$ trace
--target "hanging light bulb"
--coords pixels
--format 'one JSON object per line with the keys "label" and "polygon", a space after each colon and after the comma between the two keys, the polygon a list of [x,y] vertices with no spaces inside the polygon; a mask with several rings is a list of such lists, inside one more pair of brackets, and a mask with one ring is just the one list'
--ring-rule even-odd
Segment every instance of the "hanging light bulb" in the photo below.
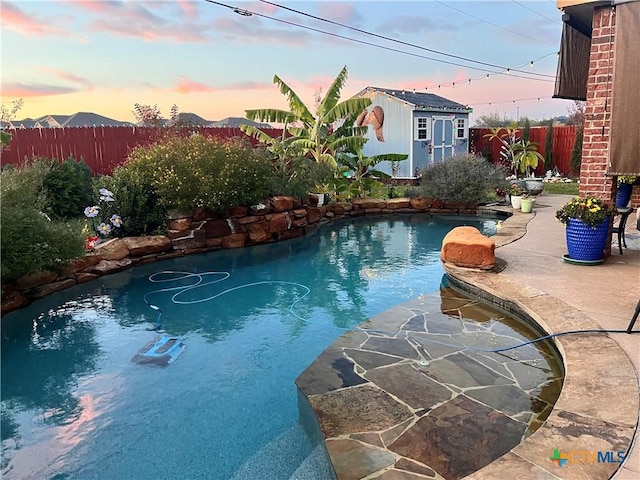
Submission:
{"label": "hanging light bulb", "polygon": [[534,63],[533,59],[530,63],[531,68],[533,68],[534,64]]}
{"label": "hanging light bulb", "polygon": [[510,74],[510,68],[507,68],[506,71],[507,74]]}

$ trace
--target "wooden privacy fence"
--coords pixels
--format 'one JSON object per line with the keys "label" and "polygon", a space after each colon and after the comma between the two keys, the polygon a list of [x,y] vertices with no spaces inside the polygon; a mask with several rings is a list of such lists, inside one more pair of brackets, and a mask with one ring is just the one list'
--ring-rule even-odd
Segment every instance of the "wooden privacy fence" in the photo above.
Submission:
{"label": "wooden privacy fence", "polygon": [[[81,127],[73,128],[19,129],[11,132],[13,136],[9,147],[2,150],[0,162],[2,166],[9,164],[16,165],[35,156],[56,159],[62,161],[72,157],[77,160],[84,160],[96,175],[110,175],[117,166],[123,164],[131,150],[137,146],[150,144],[166,133],[166,129],[142,127]],[[226,139],[241,137],[249,140],[254,147],[258,141],[249,137],[238,128],[190,127],[182,130],[181,135],[187,135],[196,132],[208,137]],[[282,129],[264,129],[265,133],[274,136],[281,135]]]}
{"label": "wooden privacy fence", "polygon": [[[84,160],[95,174],[110,175],[115,167],[124,163],[130,151],[136,146],[149,144],[166,132],[166,129],[139,127],[81,127],[71,128],[18,129],[12,132],[13,136],[10,146],[2,151],[0,160],[2,166],[9,164],[16,165],[35,156],[57,159],[61,161],[71,157],[77,160]],[[570,126],[553,127],[553,140],[554,164],[560,172],[566,175],[570,173],[570,160],[575,137],[575,127]],[[500,158],[500,143],[496,140],[489,142],[483,136],[491,130],[483,128],[470,128],[470,144],[472,152],[480,153],[490,152],[492,160],[497,163]],[[211,137],[226,139],[236,137],[246,138],[255,146],[257,141],[247,136],[237,128],[192,127],[181,132],[185,135],[195,132]],[[540,152],[544,155],[547,127],[531,127],[530,132],[530,140],[538,143]],[[282,129],[266,129],[265,133],[274,136],[281,136]],[[543,165],[540,165],[536,173],[543,174]]]}
{"label": "wooden privacy fence", "polygon": [[[577,174],[580,172],[571,172],[571,153],[575,142],[576,126],[554,126],[552,134],[553,146],[553,166],[557,168],[559,172],[566,175],[573,174]],[[491,158],[494,163],[500,163],[500,150],[501,146],[500,142],[496,139],[489,141],[483,136],[491,132],[489,128],[471,128],[469,133],[470,139],[470,147],[473,152],[480,154],[485,154],[490,153]],[[531,127],[530,132],[530,141],[538,143],[538,150],[544,157],[546,154],[545,147],[547,131],[549,127]],[[544,175],[544,164],[539,164],[536,174],[540,175]]]}

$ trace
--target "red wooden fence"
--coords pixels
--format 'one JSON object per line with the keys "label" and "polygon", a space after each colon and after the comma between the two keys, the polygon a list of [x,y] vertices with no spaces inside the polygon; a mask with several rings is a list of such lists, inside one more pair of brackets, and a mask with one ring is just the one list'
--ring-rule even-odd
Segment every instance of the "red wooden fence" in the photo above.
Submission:
{"label": "red wooden fence", "polygon": [[[110,175],[115,167],[123,163],[134,146],[149,144],[164,131],[160,129],[135,127],[82,127],[72,128],[20,129],[12,131],[13,137],[10,146],[2,150],[0,161],[1,165],[11,164],[16,165],[35,156],[64,160],[71,157],[77,160],[83,159],[95,174]],[[570,174],[570,159],[575,137],[575,127],[571,126],[553,127],[554,164],[562,174]],[[481,153],[486,149],[490,149],[494,162],[499,160],[500,143],[496,140],[489,142],[483,138],[484,134],[489,133],[489,129],[473,128],[470,131],[470,143],[473,152]],[[238,129],[230,128],[219,128],[197,127],[185,130],[185,134],[194,131],[210,137],[221,138],[248,137]],[[538,149],[544,156],[547,127],[531,127],[530,132],[530,139],[539,145]],[[281,135],[280,129],[268,129],[264,131],[272,136]],[[544,173],[542,164],[537,169],[538,174]],[[257,142],[253,139],[249,139],[254,146]]]}
{"label": "red wooden fence", "polygon": [[[577,174],[579,172],[571,172],[570,166],[571,154],[575,140],[576,131],[575,126],[554,126],[552,135],[553,143],[553,163],[560,173],[567,175],[571,173]],[[486,128],[470,128],[470,142],[472,150],[481,155],[486,149],[491,153],[491,157],[496,164],[500,159],[500,151],[501,143],[496,139],[489,141],[483,137],[485,134],[490,133],[490,129]],[[538,143],[538,151],[545,157],[545,150],[546,136],[548,127],[532,127],[530,130],[530,141]],[[540,175],[544,174],[544,166],[541,162],[536,170],[536,174]]]}
{"label": "red wooden fence", "polygon": [[[95,174],[110,175],[115,167],[122,164],[134,147],[151,143],[167,131],[163,129],[135,127],[82,127],[74,128],[19,129],[11,132],[13,136],[9,147],[2,150],[0,161],[2,166],[9,164],[17,165],[35,156],[63,160],[72,157],[77,160],[84,160]],[[194,132],[210,137],[223,138],[243,137],[256,146],[257,141],[247,136],[239,128],[219,128],[195,127],[183,130],[184,135]],[[282,131],[277,129],[265,129],[265,133],[275,136],[280,135]]]}

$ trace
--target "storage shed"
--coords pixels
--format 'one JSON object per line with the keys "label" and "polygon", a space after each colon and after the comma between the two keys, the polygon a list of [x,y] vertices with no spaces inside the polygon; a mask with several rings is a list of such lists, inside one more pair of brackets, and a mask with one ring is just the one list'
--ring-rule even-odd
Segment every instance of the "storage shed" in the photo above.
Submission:
{"label": "storage shed", "polygon": [[367,135],[369,139],[364,148],[364,153],[368,156],[389,153],[408,154],[408,159],[399,163],[397,172],[392,172],[390,163],[382,164],[377,168],[398,178],[414,178],[421,169],[431,163],[439,162],[456,154],[469,152],[469,114],[473,111],[469,107],[434,94],[374,87],[368,87],[355,95],[372,99],[370,107],[359,115],[356,123],[361,126],[368,125]]}

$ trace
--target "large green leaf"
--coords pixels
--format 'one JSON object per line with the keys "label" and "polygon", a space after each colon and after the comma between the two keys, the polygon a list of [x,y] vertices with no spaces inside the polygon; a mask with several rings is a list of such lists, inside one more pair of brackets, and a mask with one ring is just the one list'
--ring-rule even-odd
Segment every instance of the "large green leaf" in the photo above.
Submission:
{"label": "large green leaf", "polygon": [[278,85],[281,93],[287,97],[291,111],[296,117],[304,122],[313,122],[314,117],[302,100],[298,96],[285,82],[276,75],[275,74],[273,82]]}
{"label": "large green leaf", "polygon": [[333,109],[340,99],[340,94],[348,75],[348,70],[345,65],[343,68],[334,80],[318,106],[317,113],[318,116],[324,116],[329,111]]}
{"label": "large green leaf", "polygon": [[253,121],[271,122],[282,123],[292,123],[299,119],[291,112],[277,109],[257,109],[255,110],[246,110],[245,113],[246,118]]}

